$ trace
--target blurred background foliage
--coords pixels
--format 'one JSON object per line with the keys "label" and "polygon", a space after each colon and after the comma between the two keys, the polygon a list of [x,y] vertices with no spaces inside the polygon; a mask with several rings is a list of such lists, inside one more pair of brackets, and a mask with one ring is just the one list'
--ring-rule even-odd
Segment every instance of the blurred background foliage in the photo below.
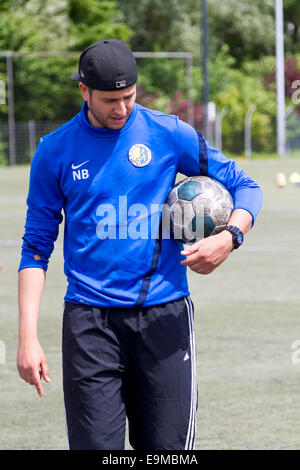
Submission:
{"label": "blurred background foliage", "polygon": [[[202,91],[201,0],[98,0],[0,0],[0,51],[17,51],[22,52],[45,51],[51,52],[68,51],[80,51],[92,43],[104,38],[116,38],[124,41],[135,51],[162,52],[193,52],[193,96],[195,103],[195,127],[202,130]],[[227,106],[228,112],[223,122],[224,147],[234,154],[244,147],[240,145],[244,130],[244,118],[249,107],[253,102],[257,107],[253,116],[252,131],[258,150],[266,152],[274,148],[276,125],[275,53],[275,23],[274,0],[208,0],[210,100],[214,101],[218,111]],[[49,120],[64,121],[72,117],[80,108],[82,100],[76,84],[69,80],[71,74],[77,69],[78,57],[41,57],[23,56],[13,58],[14,71],[15,115],[17,121],[38,120]],[[183,59],[137,59],[139,70],[138,103],[177,115],[187,120],[186,67]],[[291,105],[292,83],[300,78],[300,15],[299,0],[284,0],[286,71],[286,106]],[[6,81],[6,63],[4,57],[0,57],[0,79]],[[7,104],[0,106],[0,121],[7,122]],[[291,123],[292,131],[296,131],[298,105]]]}

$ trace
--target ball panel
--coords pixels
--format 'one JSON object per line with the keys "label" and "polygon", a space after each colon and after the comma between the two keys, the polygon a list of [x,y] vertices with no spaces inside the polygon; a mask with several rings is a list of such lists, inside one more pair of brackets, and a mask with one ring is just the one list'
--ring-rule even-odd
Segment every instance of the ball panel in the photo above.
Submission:
{"label": "ball panel", "polygon": [[215,225],[210,216],[195,216],[189,226],[189,229],[195,234],[194,238],[198,240],[204,238],[205,238],[211,235],[215,229]]}
{"label": "ball panel", "polygon": [[200,182],[194,181],[187,181],[187,182],[180,185],[177,191],[178,193],[178,198],[183,200],[190,201],[194,199],[197,196],[202,193],[202,186]]}

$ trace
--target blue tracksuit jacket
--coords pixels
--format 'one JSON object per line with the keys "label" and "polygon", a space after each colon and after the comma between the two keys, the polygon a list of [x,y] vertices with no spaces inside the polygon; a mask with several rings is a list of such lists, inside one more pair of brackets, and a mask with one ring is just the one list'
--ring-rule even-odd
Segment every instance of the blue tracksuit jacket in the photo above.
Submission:
{"label": "blue tracksuit jacket", "polygon": [[241,208],[251,212],[254,223],[262,203],[261,189],[237,165],[207,143],[200,133],[176,117],[148,109],[136,104],[125,126],[120,131],[90,126],[87,117],[88,108],[85,102],[80,112],[70,121],[55,131],[41,139],[32,162],[28,197],[27,202],[28,206],[21,260],[19,270],[30,267],[38,267],[46,270],[64,213],[64,269],[69,283],[65,298],[69,302],[111,307],[131,307],[135,305],[153,305],[174,300],[189,294],[185,267],[180,264],[182,244],[176,240],[157,237],[161,207],[173,185],[178,172],[188,176],[205,175],[215,178],[224,184],[233,196],[234,208]]}

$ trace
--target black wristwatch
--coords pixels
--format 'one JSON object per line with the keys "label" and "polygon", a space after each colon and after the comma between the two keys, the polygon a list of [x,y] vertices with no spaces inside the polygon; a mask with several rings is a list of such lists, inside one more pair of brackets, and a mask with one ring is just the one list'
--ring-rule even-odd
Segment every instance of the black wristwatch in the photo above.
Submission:
{"label": "black wristwatch", "polygon": [[230,226],[226,226],[225,230],[229,231],[232,235],[233,242],[234,246],[233,249],[237,249],[238,248],[242,245],[244,238],[242,231],[237,227],[232,225],[228,225]]}

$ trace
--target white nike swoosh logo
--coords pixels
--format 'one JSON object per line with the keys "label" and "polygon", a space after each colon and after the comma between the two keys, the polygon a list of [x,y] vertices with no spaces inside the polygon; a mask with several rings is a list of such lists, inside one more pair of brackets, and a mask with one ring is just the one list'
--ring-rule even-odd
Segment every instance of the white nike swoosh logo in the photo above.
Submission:
{"label": "white nike swoosh logo", "polygon": [[74,170],[84,165],[84,164],[90,162],[88,161],[90,160],[86,161],[80,164],[75,166],[76,165],[72,164],[72,169],[74,169]]}

